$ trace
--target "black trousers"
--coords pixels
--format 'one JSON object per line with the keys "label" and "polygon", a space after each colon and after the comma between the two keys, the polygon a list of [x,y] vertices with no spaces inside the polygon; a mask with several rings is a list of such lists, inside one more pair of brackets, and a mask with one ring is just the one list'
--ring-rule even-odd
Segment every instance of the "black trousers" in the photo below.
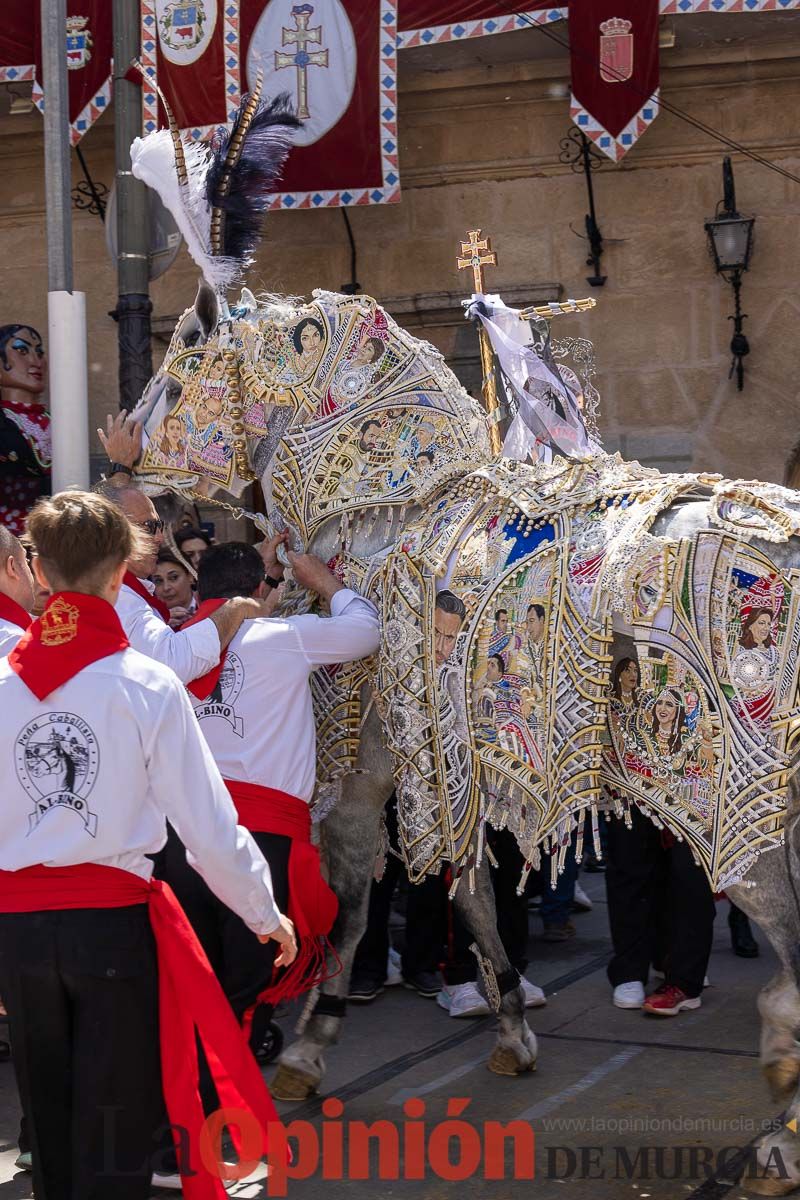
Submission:
{"label": "black trousers", "polygon": [[[216,897],[198,873],[187,862],[185,849],[173,828],[169,826],[166,846],[155,859],[155,875],[171,886],[208,957],[209,961],[238,1020],[252,1007],[261,991],[269,984],[278,947],[274,940],[262,944],[238,916]],[[253,837],[270,865],[274,898],[279,909],[285,913],[288,905],[288,865],[291,839],[281,835],[254,832]],[[271,1006],[259,1005],[253,1018],[249,1044],[255,1052],[261,1045],[273,1011]],[[203,1053],[200,1057],[200,1090],[207,1115],[220,1106]]]}
{"label": "black trousers", "polygon": [[[487,840],[497,862],[497,868],[491,867],[490,871],[496,905],[498,933],[511,965],[523,976],[528,965],[527,950],[529,932],[527,896],[515,892],[525,863],[512,833],[505,829],[500,831],[487,827],[486,832]],[[443,975],[450,986],[477,981],[477,960],[469,948],[475,939],[461,919],[455,906],[450,904],[451,917],[447,953]],[[468,887],[468,881],[463,878],[458,887]]]}
{"label": "black trousers", "polygon": [[608,855],[605,875],[610,925],[614,954],[608,968],[608,976],[612,986],[638,980],[646,984],[651,962],[663,968],[666,982],[677,986],[692,998],[700,995],[712,945],[715,903],[706,875],[694,862],[687,844],[675,841],[667,850],[662,845],[661,832],[632,805],[632,828],[627,830],[623,819],[613,818],[608,824]]}
{"label": "black trousers", "polygon": [[[454,906],[449,903],[443,875],[427,876],[420,884],[409,886],[407,896],[405,944],[402,954],[403,977],[412,978],[422,971],[431,972],[443,965],[446,981],[453,986],[477,979],[477,961],[469,949],[474,938],[461,921]],[[510,832],[487,829],[487,837],[499,866],[491,871],[497,909],[498,930],[512,965],[524,974],[527,964],[528,920],[526,897],[515,894],[524,861]],[[371,884],[367,928],[358,946],[354,960],[353,977],[381,983],[385,981],[389,942],[388,922],[393,893],[405,870],[401,859],[390,853],[383,878]],[[385,807],[390,846],[398,848],[396,798],[394,793]],[[459,886],[468,886],[464,879]]]}
{"label": "black trousers", "polygon": [[155,945],[145,904],[124,908],[9,914],[0,914],[0,990],[9,1015],[16,1073],[34,1165],[33,1183],[36,1200],[145,1200],[149,1196],[150,1156],[156,1149],[156,1131],[163,1117],[158,1018],[158,987]]}
{"label": "black trousers", "polygon": [[[438,877],[427,876],[419,885],[409,885],[406,900],[406,919],[405,942],[401,957],[403,976],[412,978],[423,972],[436,972],[439,968],[447,929],[441,882]],[[389,946],[389,921],[392,898],[398,884],[405,876],[405,865],[396,853],[389,853],[384,873],[380,881],[373,880],[370,892],[367,927],[357,948],[353,966],[353,977],[381,984],[385,981]],[[398,847],[396,797],[393,793],[386,805],[385,816],[390,845],[396,851]]]}

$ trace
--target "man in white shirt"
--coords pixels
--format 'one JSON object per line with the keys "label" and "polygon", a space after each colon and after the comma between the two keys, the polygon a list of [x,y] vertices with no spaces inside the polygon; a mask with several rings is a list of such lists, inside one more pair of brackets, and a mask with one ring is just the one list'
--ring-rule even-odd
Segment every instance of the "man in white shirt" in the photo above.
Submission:
{"label": "man in white shirt", "polygon": [[30,614],[34,606],[34,582],[25,551],[19,539],[4,527],[0,526],[0,657],[7,655],[17,642],[32,621]]}
{"label": "man in white shirt", "polygon": [[[203,964],[184,916],[163,885],[150,883],[150,856],[164,844],[167,817],[179,831],[195,869],[259,939],[280,942],[282,963],[291,964],[295,953],[294,930],[275,904],[268,865],[247,831],[237,825],[235,809],[199,730],[184,690],[171,670],[130,648],[114,607],[137,535],[118,510],[101,496],[70,491],[39,503],[27,523],[36,551],[35,570],[54,592],[45,610],[0,666],[0,758],[5,786],[0,818],[0,988],[9,1013],[21,1099],[31,1130],[35,1194],[51,1200],[146,1200],[150,1181],[148,1159],[163,1110],[162,1091],[195,1171],[200,1170],[198,1104],[193,1096],[191,1058],[196,1053],[195,1025],[261,1125],[275,1112],[215,979]],[[167,1004],[158,1011],[159,982]]]}
{"label": "man in white shirt", "polygon": [[100,491],[121,509],[132,523],[146,535],[143,552],[130,561],[116,605],[117,612],[131,646],[152,658],[172,668],[184,684],[217,666],[221,652],[246,619],[254,615],[252,603],[240,598],[233,598],[206,620],[180,631],[173,631],[168,624],[169,614],[154,597],[148,581],[155,567],[159,548],[163,541],[163,525],[150,498],[136,487],[111,488],[106,486]]}
{"label": "man in white shirt", "polygon": [[[188,868],[178,839],[170,836],[161,870],[181,901],[238,1017],[243,1018],[261,998],[250,1044],[257,1049],[276,1000],[297,995],[325,976],[324,941],[335,916],[336,904],[331,892],[324,917],[313,906],[318,890],[330,891],[320,878],[317,851],[310,844],[309,804],[316,784],[316,734],[309,677],[316,668],[350,661],[375,653],[379,644],[379,616],[374,604],[345,587],[317,556],[288,554],[296,581],[330,604],[330,618],[311,615],[248,621],[231,641],[219,670],[189,685],[200,728],[237,805],[240,821],[250,830],[270,864],[277,902],[290,914],[298,930],[299,954],[294,970],[272,980],[273,956]],[[247,595],[259,600],[268,593],[265,578],[278,579],[284,574],[273,551],[267,549],[264,559],[252,546],[235,542],[209,548],[200,562],[198,572],[199,615],[228,596]]]}

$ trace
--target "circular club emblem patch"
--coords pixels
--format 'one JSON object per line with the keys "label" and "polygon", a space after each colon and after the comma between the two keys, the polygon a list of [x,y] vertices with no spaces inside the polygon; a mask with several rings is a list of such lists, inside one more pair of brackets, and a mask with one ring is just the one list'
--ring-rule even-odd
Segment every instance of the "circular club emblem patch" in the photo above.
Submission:
{"label": "circular club emblem patch", "polygon": [[244,733],[243,719],[236,714],[235,705],[244,683],[244,669],[240,658],[233,651],[225,655],[225,660],[216,685],[206,701],[195,706],[195,714],[198,720],[210,717],[218,717],[228,722],[236,735],[242,737]]}
{"label": "circular club emblem patch", "polygon": [[53,809],[67,809],[79,816],[91,837],[96,836],[97,816],[89,809],[88,800],[96,779],[99,765],[99,748],[94,734],[86,722],[78,715],[63,712],[45,714],[27,724],[17,737],[15,747],[15,765],[19,782],[34,802],[34,809],[29,815],[29,835]]}

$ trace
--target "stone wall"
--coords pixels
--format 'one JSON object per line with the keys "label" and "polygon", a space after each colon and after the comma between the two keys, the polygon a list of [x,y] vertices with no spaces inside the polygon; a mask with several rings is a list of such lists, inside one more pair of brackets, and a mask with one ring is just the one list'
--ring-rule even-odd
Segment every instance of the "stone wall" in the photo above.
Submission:
{"label": "stone wall", "polygon": [[[594,177],[598,217],[607,246],[602,265],[608,283],[593,292],[586,283],[586,245],[571,230],[582,232],[586,203],[583,179],[559,161],[559,144],[569,127],[564,54],[536,59],[532,31],[473,41],[450,60],[432,48],[400,54],[400,136],[403,197],[400,205],[349,210],[358,250],[358,280],[405,323],[440,347],[469,385],[478,381],[475,334],[458,317],[458,300],[471,283],[454,268],[459,242],[466,228],[480,226],[491,235],[501,262],[487,279],[490,288],[520,299],[594,294],[599,303],[594,312],[558,322],[563,332],[592,338],[596,345],[602,430],[607,446],[675,470],[692,466],[747,478],[781,479],[788,450],[800,435],[795,383],[800,185],[734,153],[738,206],[757,217],[755,251],[742,296],[751,348],[743,393],[728,378],[732,292],[714,275],[703,226],[721,196],[723,145],[665,112],[618,167],[606,162]],[[796,82],[800,57],[800,13],[789,37],[784,23],[779,39],[672,51],[662,56],[664,98],[789,170],[800,173],[800,140],[796,112]],[[2,318],[46,327],[46,272],[40,118],[33,115],[0,119],[0,251],[5,268]],[[350,277],[349,247],[340,210],[275,213],[249,286],[306,295],[315,286],[337,290]],[[76,286],[87,292],[92,428],[116,405],[116,329],[108,314],[115,304],[115,277],[97,216],[74,215]],[[183,250],[174,267],[152,287],[155,317],[160,328],[192,300],[197,273]],[[107,114],[81,144],[92,174],[108,184],[113,177],[112,120]],[[154,339],[154,361],[164,346]]]}

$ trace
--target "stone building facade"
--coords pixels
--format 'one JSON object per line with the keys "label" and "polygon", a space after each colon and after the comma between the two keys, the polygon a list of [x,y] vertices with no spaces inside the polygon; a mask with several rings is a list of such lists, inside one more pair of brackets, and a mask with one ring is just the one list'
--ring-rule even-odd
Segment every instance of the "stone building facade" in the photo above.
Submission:
{"label": "stone building facade", "polygon": [[[357,278],[402,324],[439,346],[469,387],[479,382],[476,334],[461,318],[460,301],[471,281],[456,271],[455,259],[464,230],[479,226],[491,235],[500,261],[486,283],[512,303],[594,294],[599,304],[593,312],[560,320],[556,330],[594,340],[605,446],[667,469],[711,469],[736,477],[781,480],[788,451],[800,435],[796,377],[800,266],[800,184],[733,151],[738,208],[757,217],[755,249],[742,294],[751,349],[742,393],[729,378],[732,293],[713,270],[703,226],[722,196],[721,165],[726,146],[678,117],[665,111],[618,166],[605,161],[594,177],[599,222],[605,241],[603,289],[588,288],[583,223],[587,200],[583,178],[559,160],[560,144],[569,127],[567,54],[533,30],[402,52],[398,58],[402,203],[348,211],[357,248]],[[800,11],[791,13],[693,15],[671,19],[676,45],[662,51],[662,94],[667,102],[751,150],[800,176],[800,129],[797,118]],[[0,322],[23,320],[46,330],[46,258],[41,126],[38,114],[10,115],[0,106],[0,242],[4,280]],[[350,279],[350,249],[341,210],[274,213],[249,285],[255,289],[306,295],[315,287],[337,290]],[[115,274],[97,215],[74,213],[75,284],[88,295],[91,428],[116,407]],[[173,267],[153,285],[155,363],[175,318],[193,298],[197,272],[183,250]],[[109,185],[113,177],[113,121],[107,113],[80,144],[92,175]]]}

